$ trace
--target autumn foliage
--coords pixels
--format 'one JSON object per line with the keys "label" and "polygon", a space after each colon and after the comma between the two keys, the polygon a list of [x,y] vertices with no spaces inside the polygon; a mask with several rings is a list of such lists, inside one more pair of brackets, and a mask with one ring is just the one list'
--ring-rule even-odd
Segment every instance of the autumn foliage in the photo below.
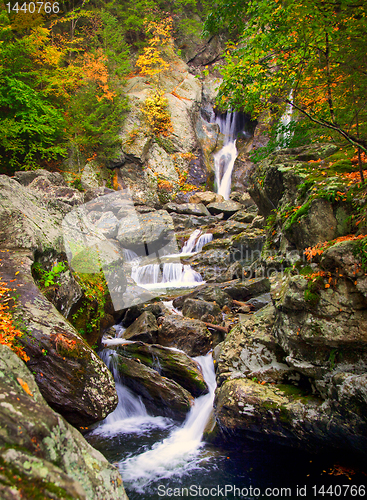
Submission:
{"label": "autumn foliage", "polygon": [[316,246],[307,248],[305,249],[304,253],[306,256],[308,261],[311,261],[313,257],[317,255],[321,255],[326,249],[334,245],[343,241],[351,241],[358,240],[362,239],[366,237],[365,235],[359,235],[357,236],[352,234],[352,235],[343,236],[330,241],[326,241],[322,243],[318,243]]}
{"label": "autumn foliage", "polygon": [[13,325],[13,317],[9,305],[15,300],[11,295],[12,289],[8,287],[6,283],[0,281],[0,343],[7,346],[12,350],[22,359],[27,362],[30,359],[21,347],[17,343],[17,338],[21,337],[24,334]]}

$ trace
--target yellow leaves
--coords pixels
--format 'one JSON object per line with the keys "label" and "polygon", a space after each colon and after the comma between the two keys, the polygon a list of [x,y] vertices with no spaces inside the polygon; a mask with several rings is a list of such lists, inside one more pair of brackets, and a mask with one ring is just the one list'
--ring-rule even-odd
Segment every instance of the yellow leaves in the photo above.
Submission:
{"label": "yellow leaves", "polygon": [[160,135],[167,136],[173,131],[171,120],[168,111],[167,112],[168,100],[164,96],[164,92],[160,90],[157,90],[145,99],[142,109],[143,116],[154,135]]}
{"label": "yellow leaves", "polygon": [[145,22],[147,31],[153,34],[153,36],[149,41],[148,46],[144,48],[143,52],[137,59],[136,65],[139,69],[141,75],[152,76],[156,75],[169,68],[169,65],[163,58],[165,47],[172,44],[172,20],[170,17],[159,22]]}
{"label": "yellow leaves", "polygon": [[31,392],[29,387],[27,383],[28,382],[23,381],[21,378],[17,378],[18,383],[19,383],[25,392],[29,395],[33,397],[33,393]]}

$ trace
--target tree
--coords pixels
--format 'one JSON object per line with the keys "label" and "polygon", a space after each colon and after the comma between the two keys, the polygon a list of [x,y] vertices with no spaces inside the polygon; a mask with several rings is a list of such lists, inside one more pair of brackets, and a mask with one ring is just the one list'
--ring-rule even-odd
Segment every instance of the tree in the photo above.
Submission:
{"label": "tree", "polygon": [[[367,44],[367,3],[361,0],[254,0],[244,3],[239,17],[246,17],[246,25],[241,36],[226,53],[226,65],[223,69],[223,83],[220,88],[218,102],[221,107],[244,110],[256,118],[265,110],[269,109],[281,115],[287,103],[309,120],[340,136],[361,150],[367,153],[367,60],[365,48]],[[207,27],[213,29],[213,18]],[[219,3],[224,6],[227,1],[223,0]],[[226,22],[222,17],[220,23]]]}

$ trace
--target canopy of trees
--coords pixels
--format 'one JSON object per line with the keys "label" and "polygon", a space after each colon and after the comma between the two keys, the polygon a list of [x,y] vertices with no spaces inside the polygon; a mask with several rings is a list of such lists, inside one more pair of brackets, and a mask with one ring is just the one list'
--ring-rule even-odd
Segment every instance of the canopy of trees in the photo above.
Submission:
{"label": "canopy of trees", "polygon": [[[221,86],[218,103],[225,108],[242,109],[256,118],[265,110],[283,113],[287,103],[310,121],[367,152],[367,4],[364,0],[257,0],[237,2],[220,0],[206,21],[206,30],[212,32],[229,29],[235,41],[229,45],[223,70],[224,81]],[[233,8],[237,13],[233,19]]]}
{"label": "canopy of trees", "polygon": [[123,94],[124,80],[135,65],[130,62],[136,58],[136,53],[144,49],[151,35],[146,28],[148,22],[167,18],[172,14],[180,14],[175,30],[190,29],[190,16],[204,8],[195,0],[180,0],[174,4],[158,0],[137,0],[133,2],[126,0],[62,0],[49,2],[47,10],[34,3],[36,9],[28,9],[29,2],[25,3],[12,1],[0,7],[0,173],[10,173],[20,169],[39,168],[56,168],[63,158],[69,157],[81,165],[89,158],[97,158],[105,165],[118,154],[119,134],[128,104]]}

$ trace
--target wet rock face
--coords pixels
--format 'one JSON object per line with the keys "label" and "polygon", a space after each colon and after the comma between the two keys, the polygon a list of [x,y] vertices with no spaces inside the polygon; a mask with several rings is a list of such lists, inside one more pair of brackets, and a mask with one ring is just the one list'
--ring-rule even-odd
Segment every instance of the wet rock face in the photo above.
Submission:
{"label": "wet rock face", "polygon": [[145,342],[151,344],[155,343],[157,338],[158,329],[158,325],[155,317],[152,313],[148,311],[144,311],[125,331],[123,337],[128,340],[133,340]]}
{"label": "wet rock face", "polygon": [[176,347],[182,350],[190,356],[205,355],[211,348],[212,342],[212,338],[210,333],[202,321],[194,319],[184,318],[180,315],[172,314],[172,315],[165,317],[159,327],[157,342],[163,346],[172,347]]}
{"label": "wet rock face", "polygon": [[173,380],[189,392],[194,397],[198,397],[208,392],[208,388],[203,376],[199,364],[184,353],[161,346],[157,344],[153,345],[148,345],[142,342],[137,342],[133,344],[128,344],[117,349],[117,352],[126,357],[130,357],[157,371],[162,376]]}
{"label": "wet rock face", "polygon": [[0,418],[2,431],[0,437],[0,461],[2,473],[0,479],[0,498],[35,498],[39,496],[46,499],[69,498],[84,500],[97,497],[112,500],[116,499],[127,500],[119,472],[96,450],[91,447],[78,432],[46,404],[31,373],[23,362],[8,348],[0,344]]}
{"label": "wet rock face", "polygon": [[[366,422],[356,414],[350,414],[350,419],[346,420],[344,414],[323,401],[312,396],[306,396],[296,389],[283,390],[275,386],[262,386],[252,380],[244,379],[234,379],[226,382],[217,393],[215,403],[217,419],[222,430],[229,437],[234,432],[238,439],[244,439],[248,438],[291,445],[308,449],[313,451],[335,447],[347,449],[351,446],[361,452],[365,452],[364,448],[367,442],[366,433]],[[355,434],[360,436],[357,442]]]}
{"label": "wet rock face", "polygon": [[222,321],[222,315],[220,307],[216,304],[202,300],[192,299],[187,299],[184,303],[182,309],[183,316],[211,323],[220,324]]}
{"label": "wet rock face", "polygon": [[175,381],[164,377],[155,370],[135,360],[122,356],[122,351],[120,350],[115,361],[120,375],[125,385],[142,397],[145,405],[151,411],[156,414],[174,418],[179,420],[183,420],[193,404],[193,398],[190,393]]}

